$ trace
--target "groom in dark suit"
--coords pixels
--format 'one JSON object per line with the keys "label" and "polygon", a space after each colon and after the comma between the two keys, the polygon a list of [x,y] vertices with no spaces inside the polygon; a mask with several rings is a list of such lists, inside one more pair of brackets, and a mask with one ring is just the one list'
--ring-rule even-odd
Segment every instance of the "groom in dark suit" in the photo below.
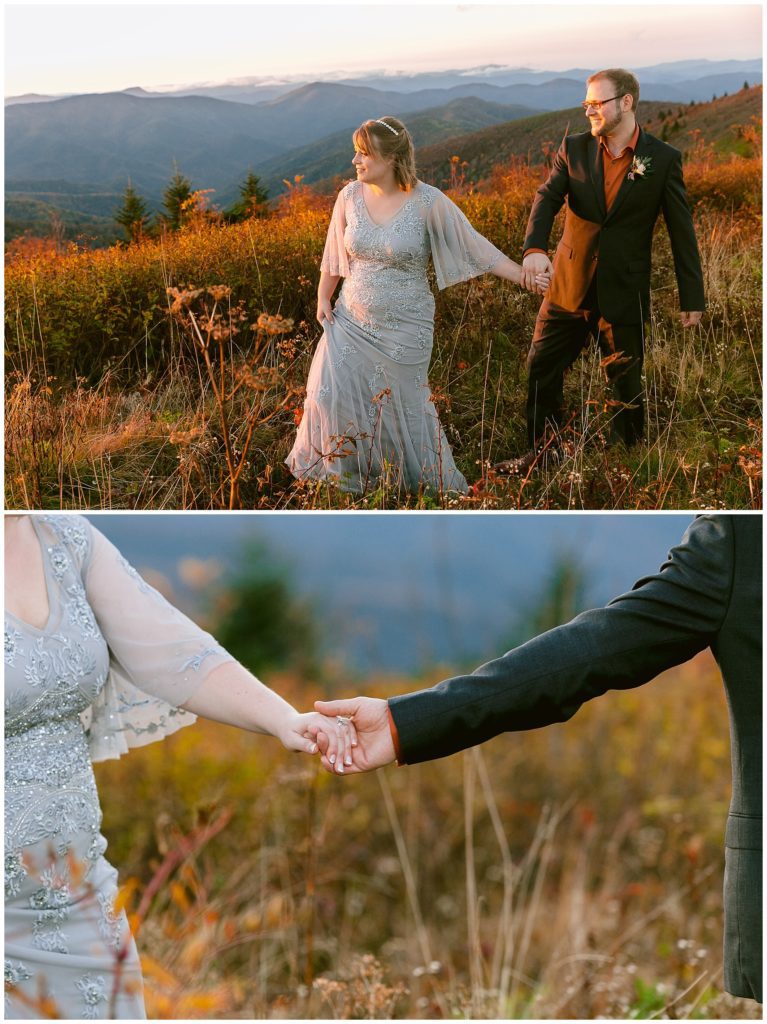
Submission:
{"label": "groom in dark suit", "polygon": [[[616,399],[616,410],[611,420],[611,439],[631,444],[642,438],[644,427],[643,375],[644,325],[650,315],[650,280],[653,228],[662,211],[670,237],[679,292],[682,323],[686,328],[698,325],[705,305],[700,259],[683,179],[681,153],[641,129],[635,120],[640,87],[634,75],[624,69],[606,69],[589,77],[584,107],[591,131],[564,137],[548,179],[538,190],[528,221],[523,262],[526,286],[538,274],[552,274],[549,288],[540,308],[528,360],[527,430],[531,452],[496,466],[502,472],[527,471],[538,455],[548,427],[556,435],[562,424],[563,376],[593,334],[597,338],[603,357],[602,363]],[[566,207],[564,230],[552,264],[546,254],[553,221],[564,203]]]}
{"label": "groom in dark suit", "polygon": [[710,646],[721,670],[729,706],[732,756],[732,796],[725,836],[725,933],[724,984],[730,994],[761,1000],[762,816],[762,516],[745,515],[698,516],[660,570],[603,608],[587,612],[484,665],[471,674],[454,677],[431,688],[384,700],[362,697],[314,704],[323,714],[353,717],[357,740],[352,763],[343,768],[323,760],[326,769],[350,773],[375,769],[394,761],[409,764],[446,756],[505,732],[531,729],[570,719],[584,702],[613,689],[634,688]]}

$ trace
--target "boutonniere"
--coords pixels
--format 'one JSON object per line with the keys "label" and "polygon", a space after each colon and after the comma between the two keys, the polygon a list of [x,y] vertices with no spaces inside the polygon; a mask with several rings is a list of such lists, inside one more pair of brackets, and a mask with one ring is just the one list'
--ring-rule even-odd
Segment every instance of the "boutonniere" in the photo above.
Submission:
{"label": "boutonniere", "polygon": [[651,165],[652,161],[652,157],[639,157],[634,155],[631,168],[627,176],[629,180],[634,181],[636,177],[649,177],[653,172]]}

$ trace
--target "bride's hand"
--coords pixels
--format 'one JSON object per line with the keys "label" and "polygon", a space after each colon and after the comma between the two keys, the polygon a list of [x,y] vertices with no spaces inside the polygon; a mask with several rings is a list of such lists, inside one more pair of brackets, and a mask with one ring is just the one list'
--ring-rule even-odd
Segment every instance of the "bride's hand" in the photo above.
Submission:
{"label": "bride's hand", "polygon": [[287,749],[310,753],[318,753],[318,736],[323,735],[327,742],[327,750],[326,757],[338,766],[339,771],[343,772],[343,765],[352,765],[352,749],[357,743],[356,731],[352,722],[334,717],[328,717],[316,712],[300,713],[296,712],[288,717],[278,737]]}
{"label": "bride's hand", "polygon": [[535,293],[543,295],[548,287],[553,271],[553,265],[546,254],[538,252],[532,252],[524,256],[521,267],[521,273],[519,282],[520,286]]}
{"label": "bride's hand", "polygon": [[334,323],[333,316],[333,311],[330,299],[321,297],[318,300],[316,318],[321,325],[326,321],[332,324]]}
{"label": "bride's hand", "polygon": [[519,282],[519,286],[530,291],[534,294],[544,295],[551,281],[551,274],[547,271],[536,272],[524,267]]}
{"label": "bride's hand", "polygon": [[534,286],[531,290],[540,295],[544,295],[549,286],[551,278],[550,274],[537,274],[534,280],[535,281]]}

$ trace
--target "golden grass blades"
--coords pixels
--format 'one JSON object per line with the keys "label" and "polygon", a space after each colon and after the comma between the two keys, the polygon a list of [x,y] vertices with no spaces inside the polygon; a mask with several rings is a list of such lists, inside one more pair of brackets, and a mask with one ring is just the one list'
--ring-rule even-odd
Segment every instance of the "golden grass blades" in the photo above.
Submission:
{"label": "golden grass blades", "polygon": [[[154,1015],[199,1018],[476,1018],[758,1019],[758,1005],[724,995],[721,980],[723,833],[729,797],[727,713],[721,682],[710,655],[702,655],[642,688],[611,694],[586,706],[566,725],[498,737],[480,748],[444,760],[346,779],[327,776],[312,760],[299,761],[270,741],[202,721],[164,742],[134,751],[130,758],[96,765],[111,860],[121,870],[129,912],[144,904],[138,938]],[[383,697],[437,681],[433,672],[420,679],[393,679],[365,685],[366,691]],[[306,681],[285,674],[274,682],[297,705],[309,707],[314,694]],[[339,678],[336,695],[359,691],[360,681]]]}
{"label": "golden grass blades", "polygon": [[[761,165],[756,156],[720,158],[703,148],[684,164],[706,279],[708,309],[702,327],[685,332],[679,324],[671,248],[662,226],[655,240],[652,302],[646,337],[645,384],[648,420],[646,440],[629,451],[605,445],[606,428],[614,408],[596,352],[586,352],[566,378],[565,400],[570,416],[561,458],[539,466],[524,479],[498,478],[491,465],[525,451],[525,361],[539,300],[487,276],[439,294],[430,381],[447,437],[472,491],[463,499],[440,493],[400,494],[396,469],[355,498],[330,486],[295,482],[284,465],[300,415],[308,368],[319,333],[314,314],[318,270],[331,202],[297,181],[274,215],[228,226],[204,220],[165,237],[101,251],[54,247],[10,252],[6,268],[6,503],[8,507],[131,508],[377,509],[382,508],[592,509],[761,508]],[[456,179],[454,197],[480,231],[507,252],[519,255],[528,211],[543,170],[518,159],[476,184]]]}

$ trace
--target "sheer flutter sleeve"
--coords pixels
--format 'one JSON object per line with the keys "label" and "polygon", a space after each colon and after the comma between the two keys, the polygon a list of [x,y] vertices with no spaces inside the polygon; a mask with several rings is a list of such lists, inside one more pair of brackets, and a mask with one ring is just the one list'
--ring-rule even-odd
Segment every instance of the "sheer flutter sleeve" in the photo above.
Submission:
{"label": "sheer flutter sleeve", "polygon": [[426,220],[437,284],[440,290],[457,283],[486,273],[505,255],[474,228],[459,207],[438,189],[433,188],[434,199],[427,211]]}
{"label": "sheer flutter sleeve", "polygon": [[348,186],[344,186],[339,193],[337,197],[327,235],[326,242],[321,263],[321,270],[333,275],[345,277],[349,275],[348,257],[345,244],[346,217],[345,210]]}
{"label": "sheer flutter sleeve", "polygon": [[174,607],[141,577],[104,535],[87,523],[88,545],[82,564],[82,576],[86,597],[110,651],[110,669],[107,682],[84,718],[93,761],[119,757],[131,748],[162,739],[196,720],[195,716],[179,707],[192,696],[214,669],[234,660],[212,637]]}

